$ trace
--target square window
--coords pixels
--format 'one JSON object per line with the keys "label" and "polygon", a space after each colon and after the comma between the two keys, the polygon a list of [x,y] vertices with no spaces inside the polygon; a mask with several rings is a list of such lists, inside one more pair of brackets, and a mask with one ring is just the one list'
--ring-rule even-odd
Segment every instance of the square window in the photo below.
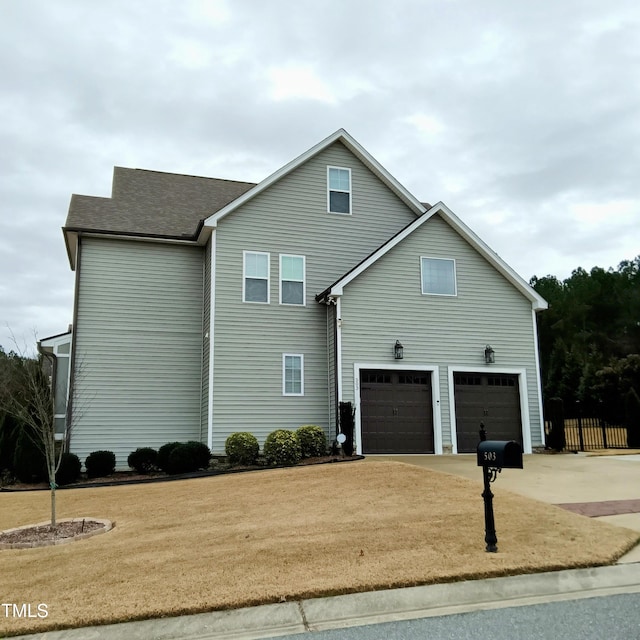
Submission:
{"label": "square window", "polygon": [[328,167],[328,179],[327,183],[328,189],[328,211],[332,213],[351,214],[351,170],[347,168]]}
{"label": "square window", "polygon": [[421,271],[422,293],[432,295],[456,296],[457,294],[455,263],[454,259],[446,259],[423,257],[421,259]]}
{"label": "square window", "polygon": [[243,254],[244,265],[243,266],[243,301],[248,302],[269,303],[269,265],[270,253],[254,252],[245,251]]}
{"label": "square window", "polygon": [[283,354],[283,395],[288,396],[300,396],[304,395],[304,383],[303,366],[304,356],[301,354]]}
{"label": "square window", "polygon": [[305,305],[305,257],[292,255],[280,255],[280,304]]}

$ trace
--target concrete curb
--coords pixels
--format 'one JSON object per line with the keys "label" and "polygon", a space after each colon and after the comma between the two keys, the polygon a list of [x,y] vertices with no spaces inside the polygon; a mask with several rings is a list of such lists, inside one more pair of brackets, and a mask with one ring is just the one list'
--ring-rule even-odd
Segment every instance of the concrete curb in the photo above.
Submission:
{"label": "concrete curb", "polygon": [[312,599],[304,601],[260,606],[242,609],[42,633],[18,637],[14,640],[154,640],[247,640],[400,620],[447,615],[471,611],[529,605],[544,602],[640,592],[640,564],[620,565],[423,586]]}

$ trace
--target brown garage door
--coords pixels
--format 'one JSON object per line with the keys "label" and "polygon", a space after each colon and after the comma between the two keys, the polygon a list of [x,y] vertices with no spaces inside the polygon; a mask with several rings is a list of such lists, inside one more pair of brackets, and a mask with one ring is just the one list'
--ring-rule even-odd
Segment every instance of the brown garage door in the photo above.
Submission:
{"label": "brown garage door", "polygon": [[362,370],[361,375],[361,423],[362,445],[364,454],[434,453],[433,418],[431,387],[431,376],[430,372],[372,370]]}
{"label": "brown garage door", "polygon": [[521,421],[518,376],[503,374],[458,373],[454,375],[455,387],[456,424],[458,448],[458,452],[475,452],[479,441],[480,422],[485,424],[488,438],[494,440],[514,440],[522,444],[522,428]]}

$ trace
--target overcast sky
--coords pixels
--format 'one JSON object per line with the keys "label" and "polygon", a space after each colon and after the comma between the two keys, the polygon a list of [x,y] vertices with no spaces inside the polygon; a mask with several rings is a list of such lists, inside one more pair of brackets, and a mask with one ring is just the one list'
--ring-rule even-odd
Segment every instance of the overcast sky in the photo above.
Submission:
{"label": "overcast sky", "polygon": [[438,0],[287,0],[0,0],[0,345],[12,349],[8,326],[21,344],[64,331],[72,319],[74,273],[70,269],[61,232],[72,193],[109,197],[113,165],[258,182],[341,126],[356,138],[390,173],[423,202],[443,201],[528,282],[532,275],[568,277],[574,268],[611,267],[640,254],[640,3],[636,0]]}

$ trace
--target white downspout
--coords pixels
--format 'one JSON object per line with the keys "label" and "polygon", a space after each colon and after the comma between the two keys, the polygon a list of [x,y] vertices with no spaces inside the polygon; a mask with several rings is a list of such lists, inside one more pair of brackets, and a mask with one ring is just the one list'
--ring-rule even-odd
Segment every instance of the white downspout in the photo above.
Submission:
{"label": "white downspout", "polygon": [[537,321],[536,311],[532,307],[532,316],[534,340],[534,348],[536,372],[536,382],[538,397],[538,405],[540,420],[540,431],[541,441],[544,446],[545,442],[544,419],[542,394],[541,373],[540,366]]}
{"label": "white downspout", "polygon": [[213,228],[211,237],[210,290],[210,311],[209,334],[209,361],[208,384],[208,401],[207,424],[207,445],[212,451],[213,441],[213,405],[214,383],[214,353],[215,335],[214,331],[215,319],[215,293],[216,289],[215,285],[216,275],[215,267],[216,261],[216,228]]}
{"label": "white downspout", "polygon": [[336,362],[337,384],[337,403],[341,402],[343,397],[343,383],[342,379],[343,375],[342,368],[342,322],[341,301],[341,297],[337,295],[336,300]]}

